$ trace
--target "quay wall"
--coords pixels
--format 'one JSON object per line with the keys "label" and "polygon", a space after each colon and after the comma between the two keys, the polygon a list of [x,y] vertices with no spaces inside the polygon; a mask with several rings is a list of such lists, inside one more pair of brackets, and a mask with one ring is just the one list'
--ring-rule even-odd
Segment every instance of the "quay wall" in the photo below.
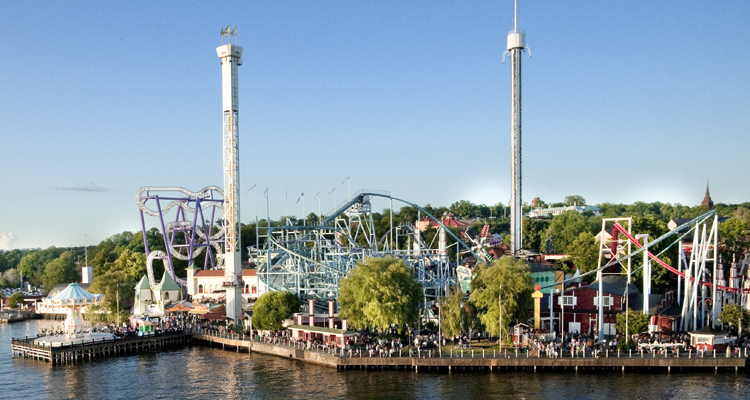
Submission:
{"label": "quay wall", "polygon": [[682,356],[678,358],[673,356],[665,357],[616,357],[582,358],[508,357],[483,357],[465,358],[444,356],[440,357],[341,357],[325,353],[294,348],[282,345],[201,334],[194,334],[194,339],[220,344],[225,348],[230,347],[237,351],[244,350],[298,360],[340,369],[412,369],[416,371],[422,369],[450,371],[454,369],[463,370],[472,370],[477,369],[491,371],[513,369],[536,370],[576,370],[582,369],[597,370],[616,370],[624,372],[628,369],[654,369],[671,372],[673,368],[678,370],[685,369],[732,369],[736,371],[747,367],[747,359],[743,357],[708,356],[702,357]]}

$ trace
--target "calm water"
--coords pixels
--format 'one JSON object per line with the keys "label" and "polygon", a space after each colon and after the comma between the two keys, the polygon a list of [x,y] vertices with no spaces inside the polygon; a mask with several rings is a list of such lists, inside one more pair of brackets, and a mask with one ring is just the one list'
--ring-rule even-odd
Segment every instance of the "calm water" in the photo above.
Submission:
{"label": "calm water", "polygon": [[0,398],[65,399],[177,398],[196,399],[214,398],[303,399],[398,399],[402,398],[449,399],[487,398],[500,399],[548,399],[566,398],[589,399],[735,399],[750,398],[750,378],[746,373],[720,372],[717,376],[712,373],[630,373],[623,376],[618,373],[511,373],[465,372],[452,374],[397,371],[350,371],[342,372],[297,361],[256,354],[249,355],[201,347],[196,347],[144,355],[124,356],[67,366],[53,367],[48,363],[11,357],[10,337],[33,336],[40,327],[52,325],[54,321],[30,321],[0,327]]}

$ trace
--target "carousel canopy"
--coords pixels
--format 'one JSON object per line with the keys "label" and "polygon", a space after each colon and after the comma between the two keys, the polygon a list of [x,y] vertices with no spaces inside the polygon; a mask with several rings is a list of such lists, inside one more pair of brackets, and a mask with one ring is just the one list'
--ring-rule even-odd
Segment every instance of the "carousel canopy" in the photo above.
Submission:
{"label": "carousel canopy", "polygon": [[44,299],[44,301],[56,305],[69,306],[93,304],[102,301],[103,295],[99,294],[92,294],[82,288],[75,283],[70,283],[68,287],[58,294],[53,297]]}

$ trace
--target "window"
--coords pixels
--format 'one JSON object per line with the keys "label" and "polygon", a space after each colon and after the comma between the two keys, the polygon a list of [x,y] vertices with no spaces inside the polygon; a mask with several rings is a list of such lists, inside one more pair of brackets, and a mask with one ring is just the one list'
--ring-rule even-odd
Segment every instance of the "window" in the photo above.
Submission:
{"label": "window", "polygon": [[256,285],[252,285],[252,294],[257,294],[257,290]]}
{"label": "window", "polygon": [[575,296],[562,296],[558,302],[559,305],[566,306],[573,306],[577,305],[577,300]]}
{"label": "window", "polygon": [[198,286],[198,293],[203,293],[204,289],[202,284]]}
{"label": "window", "polygon": [[[613,303],[613,298],[610,296],[604,296],[602,297],[603,301],[603,306],[612,306],[614,302]],[[594,297],[594,306],[598,306],[599,304],[599,296],[595,296],[597,297]]]}

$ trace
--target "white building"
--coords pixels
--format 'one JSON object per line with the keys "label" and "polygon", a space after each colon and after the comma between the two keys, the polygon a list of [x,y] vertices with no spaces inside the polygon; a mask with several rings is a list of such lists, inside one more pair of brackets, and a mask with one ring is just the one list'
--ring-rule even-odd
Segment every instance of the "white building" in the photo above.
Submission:
{"label": "white building", "polygon": [[[223,285],[224,279],[224,270],[201,270],[194,268],[187,268],[187,287],[188,293],[193,299],[212,298],[218,298],[226,295],[226,289]],[[251,299],[256,299],[258,296],[258,282],[256,269],[242,269],[242,279],[244,284],[241,291],[242,299],[246,302]]]}
{"label": "white building", "polygon": [[160,283],[155,286],[152,291],[147,277],[144,275],[135,288],[135,292],[134,315],[152,314],[163,315],[165,310],[172,302],[176,302],[182,299],[182,289],[175,282],[165,270]]}

